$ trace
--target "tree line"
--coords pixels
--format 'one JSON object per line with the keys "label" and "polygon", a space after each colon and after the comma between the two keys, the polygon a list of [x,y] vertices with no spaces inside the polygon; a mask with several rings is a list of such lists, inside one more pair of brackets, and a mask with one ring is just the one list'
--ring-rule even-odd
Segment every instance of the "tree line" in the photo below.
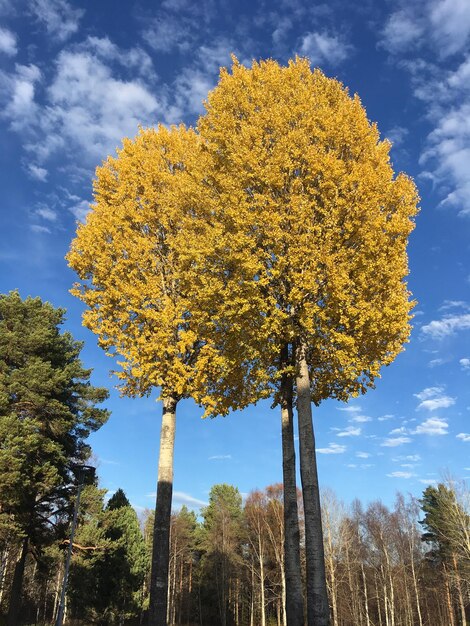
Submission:
{"label": "tree line", "polygon": [[[420,500],[397,493],[395,504],[390,508],[377,501],[364,506],[357,500],[347,507],[328,488],[322,492],[325,561],[331,621],[334,626],[465,626],[470,607],[470,525],[469,492],[464,485],[441,483],[426,488]],[[231,485],[219,484],[212,487],[208,504],[197,513],[184,507],[171,514],[167,623],[173,626],[285,626],[285,565],[283,553],[283,489],[281,483],[251,492],[244,501],[238,489]],[[66,609],[67,623],[109,625],[144,623],[149,604],[150,569],[153,535],[154,511],[146,511],[140,521],[120,488],[105,504],[105,491],[91,485],[84,488],[78,531],[75,538]],[[63,574],[63,540],[58,539],[39,554],[31,553],[26,560],[21,617],[32,624],[52,624],[56,615]],[[1,545],[0,608],[6,613],[16,560],[22,551],[21,542],[9,541]],[[304,519],[299,492],[301,542],[302,584],[306,585]]]}

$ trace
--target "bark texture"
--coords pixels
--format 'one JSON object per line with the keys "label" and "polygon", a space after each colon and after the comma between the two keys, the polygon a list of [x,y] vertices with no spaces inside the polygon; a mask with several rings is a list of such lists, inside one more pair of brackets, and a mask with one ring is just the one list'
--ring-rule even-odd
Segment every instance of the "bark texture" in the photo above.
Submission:
{"label": "bark texture", "polygon": [[[284,553],[286,600],[286,616],[287,626],[304,626],[304,619],[300,555],[300,534],[298,516],[294,439],[293,428],[293,386],[292,379],[284,374],[281,381],[281,406],[282,428],[283,481],[284,515]],[[287,362],[287,348],[283,348],[282,361]]]}
{"label": "bark texture", "polygon": [[158,471],[158,476],[152,558],[150,589],[150,598],[148,626],[167,626],[168,583],[169,567],[169,551],[173,474],[174,441],[175,437],[176,411],[177,401],[176,397],[165,397],[163,401],[163,408]]}
{"label": "bark texture", "polygon": [[311,399],[309,376],[305,345],[301,343],[297,346],[296,354],[297,376],[296,380],[297,396],[297,405],[299,425],[300,463],[305,522],[306,562],[307,592],[307,626],[330,626],[330,616],[327,592],[324,555],[322,524],[315,447],[315,442],[312,418]]}
{"label": "bark texture", "polygon": [[19,616],[21,605],[21,597],[25,567],[29,546],[29,541],[27,537],[23,541],[20,556],[15,566],[11,591],[10,596],[9,609],[7,619],[7,626],[17,626],[19,622]]}

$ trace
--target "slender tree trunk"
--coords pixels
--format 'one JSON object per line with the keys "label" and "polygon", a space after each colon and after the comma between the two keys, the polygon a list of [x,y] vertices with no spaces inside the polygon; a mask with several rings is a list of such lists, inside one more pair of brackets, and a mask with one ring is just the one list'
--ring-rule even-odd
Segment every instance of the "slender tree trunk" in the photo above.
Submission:
{"label": "slender tree trunk", "polygon": [[363,581],[364,595],[364,603],[366,619],[366,626],[370,626],[368,596],[366,578],[365,572],[363,564],[361,564],[361,568]]}
{"label": "slender tree trunk", "polygon": [[11,550],[7,549],[2,553],[2,562],[0,580],[0,606],[1,606],[5,589],[5,582],[11,554]]}
{"label": "slender tree trunk", "polygon": [[281,561],[281,585],[282,593],[281,597],[282,619],[282,626],[287,626],[286,603],[286,579],[284,563],[284,558]]}
{"label": "slender tree trunk", "polygon": [[159,462],[154,531],[153,540],[152,561],[150,587],[149,626],[167,626],[168,579],[169,569],[169,547],[171,512],[173,477],[173,463],[177,400],[176,396],[163,397],[163,406]]}
{"label": "slender tree trunk", "polygon": [[[283,374],[281,381],[281,407],[282,429],[283,485],[284,515],[284,549],[286,626],[304,626],[300,551],[300,535],[298,514],[296,480],[295,453],[293,427],[293,384],[290,376]],[[287,345],[282,349],[281,360],[285,366],[288,362],[288,349]]]}
{"label": "slender tree trunk", "polygon": [[421,612],[419,594],[417,579],[414,562],[414,558],[413,551],[411,551],[411,567],[415,597],[417,611],[418,619],[418,626],[423,626],[422,616]]}
{"label": "slender tree trunk", "polygon": [[379,626],[382,626],[382,616],[380,598],[379,592],[377,579],[377,575],[374,575],[376,593],[377,603],[377,609],[379,621]]}
{"label": "slender tree trunk", "polygon": [[450,590],[448,573],[445,565],[443,565],[444,577],[445,582],[446,598],[447,605],[449,617],[449,626],[455,626],[455,618],[452,604],[452,600]]}
{"label": "slender tree trunk", "polygon": [[460,621],[462,626],[465,626],[466,624],[465,605],[462,591],[462,587],[460,574],[457,561],[455,554],[453,554],[452,557],[453,561],[453,565],[455,573],[456,584],[458,596],[460,612]]}
{"label": "slender tree trunk", "polygon": [[259,529],[258,544],[259,561],[260,569],[260,599],[261,621],[261,626],[266,626],[265,600],[265,583],[264,560],[264,549],[262,545],[261,538],[261,532]]}
{"label": "slender tree trunk", "polygon": [[62,576],[62,563],[60,562],[59,564],[56,582],[56,587],[54,596],[53,615],[53,621],[55,622],[56,621],[59,603],[60,597],[60,589],[61,585],[60,584]]}
{"label": "slender tree trunk", "polygon": [[25,568],[25,566],[29,545],[29,538],[25,537],[23,541],[19,559],[16,563],[14,571],[13,579],[10,596],[9,609],[7,619],[7,626],[18,626],[19,620],[18,621],[21,605],[22,586]]}
{"label": "slender tree trunk", "polygon": [[330,617],[326,581],[320,499],[317,470],[313,424],[312,420],[311,397],[308,367],[306,356],[306,346],[301,342],[296,351],[297,377],[296,381],[297,393],[297,405],[299,425],[300,457],[300,463],[305,522],[306,562],[307,586],[307,626],[330,626]]}

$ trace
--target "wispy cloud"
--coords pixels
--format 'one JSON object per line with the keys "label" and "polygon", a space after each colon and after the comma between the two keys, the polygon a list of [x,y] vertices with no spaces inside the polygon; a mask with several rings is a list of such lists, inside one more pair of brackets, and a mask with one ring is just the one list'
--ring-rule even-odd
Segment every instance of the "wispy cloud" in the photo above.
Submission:
{"label": "wispy cloud", "polygon": [[0,52],[5,54],[8,56],[15,56],[17,53],[17,40],[15,34],[9,30],[4,28],[0,28]]}
{"label": "wispy cloud", "polygon": [[177,491],[173,492],[172,505],[175,508],[179,508],[185,504],[188,508],[194,509],[202,507],[207,506],[207,502],[196,498],[184,492]]}
{"label": "wispy cloud", "polygon": [[387,475],[388,477],[399,478],[408,479],[414,476],[415,475],[411,472],[401,471],[395,471],[388,474]]}
{"label": "wispy cloud", "polygon": [[459,433],[456,437],[464,442],[470,442],[470,434],[466,433]]}
{"label": "wispy cloud", "polygon": [[361,433],[361,429],[362,428],[358,427],[349,426],[337,433],[338,438],[339,437],[344,437],[359,436]]}
{"label": "wispy cloud", "polygon": [[448,435],[448,423],[444,420],[440,418],[436,417],[432,417],[419,424],[414,432],[415,434],[438,435]]}
{"label": "wispy cloud", "polygon": [[313,65],[323,65],[327,64],[333,66],[339,65],[349,57],[353,53],[354,48],[338,34],[323,31],[321,32],[308,32],[301,38],[298,50],[301,55],[308,57]]}
{"label": "wispy cloud", "polygon": [[[196,498],[187,493],[179,491],[174,491],[172,497],[172,507],[177,509],[184,505],[191,509],[197,509],[204,506],[207,506],[207,502]],[[156,492],[153,492],[146,494],[146,497],[154,500],[156,496]]]}
{"label": "wispy cloud", "polygon": [[392,437],[384,439],[384,440],[380,445],[383,447],[395,447],[408,443],[409,443],[413,440],[409,437],[405,436],[402,436],[398,437]]}
{"label": "wispy cloud", "polygon": [[395,416],[392,414],[387,414],[382,416],[381,416],[377,418],[379,422],[386,421],[387,421],[394,418]]}
{"label": "wispy cloud", "polygon": [[462,369],[462,370],[466,371],[470,370],[470,358],[463,358],[459,360],[459,363]]}
{"label": "wispy cloud", "polygon": [[360,410],[362,410],[360,406],[350,405],[349,405],[342,407],[338,407],[338,410],[351,413],[357,413],[362,411]]}
{"label": "wispy cloud", "polygon": [[346,447],[345,445],[341,445],[334,443],[330,443],[328,447],[326,448],[318,448],[317,451],[320,454],[341,454],[345,452],[346,451]]}
{"label": "wispy cloud", "polygon": [[232,459],[232,455],[230,454],[226,454],[222,455],[215,455],[208,457],[208,460],[228,460]]}
{"label": "wispy cloud", "polygon": [[410,4],[403,0],[397,3],[397,7],[386,22],[381,34],[381,45],[393,54],[401,54],[418,49],[427,45],[439,51],[439,55],[444,58],[456,53],[464,48],[470,35],[470,7],[466,0],[435,0],[431,2],[424,0],[416,0]]}
{"label": "wispy cloud", "polygon": [[370,458],[372,455],[370,453],[366,452],[363,452],[361,451],[356,453],[356,457],[361,458]]}
{"label": "wispy cloud", "polygon": [[[468,44],[470,37],[470,3],[466,0],[416,0],[411,3],[404,0],[397,0],[394,10],[386,22],[381,34],[380,45],[402,59],[402,67],[408,68],[415,97],[425,103],[428,117],[434,128],[428,135],[420,160],[423,169],[421,176],[431,181],[433,185],[438,187],[442,197],[441,206],[455,207],[462,216],[470,213],[470,127],[468,123],[470,108],[470,91],[469,87],[470,59]],[[427,331],[439,337],[450,332],[451,320],[444,327],[433,324]]]}
{"label": "wispy cloud", "polygon": [[37,20],[45,26],[47,33],[54,36],[59,42],[63,42],[69,38],[78,31],[80,20],[85,12],[83,9],[75,8],[65,0],[29,0],[29,6],[30,10]]}
{"label": "wispy cloud", "polygon": [[372,421],[372,417],[367,416],[363,415],[358,415],[351,418],[351,422],[362,423],[364,423]]}
{"label": "wispy cloud", "polygon": [[416,410],[420,410],[422,409],[432,411],[449,407],[455,405],[455,399],[443,393],[444,389],[443,387],[429,387],[414,395],[420,402]]}

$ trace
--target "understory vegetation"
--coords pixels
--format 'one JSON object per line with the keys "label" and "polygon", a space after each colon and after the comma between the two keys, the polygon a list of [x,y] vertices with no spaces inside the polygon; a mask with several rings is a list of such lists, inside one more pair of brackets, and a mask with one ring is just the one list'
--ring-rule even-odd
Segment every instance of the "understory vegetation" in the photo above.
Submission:
{"label": "understory vegetation", "polygon": [[[358,500],[346,507],[330,489],[322,492],[325,558],[332,626],[457,626],[465,624],[465,612],[470,610],[470,590],[469,493],[464,486],[448,482],[426,488],[420,500],[398,493],[392,509],[377,501],[364,506]],[[285,625],[285,576],[282,544],[283,530],[283,495],[280,483],[250,493],[244,500],[236,486],[217,484],[210,492],[208,505],[196,513],[184,507],[172,514],[171,525],[168,623],[174,625],[236,626]],[[105,491],[92,485],[84,487],[68,588],[66,624],[144,624],[148,600],[153,519],[154,513],[147,510],[139,519],[122,490],[118,490],[105,505]],[[39,550],[31,550],[26,557],[21,614],[22,623],[53,624],[57,610],[64,569],[64,555],[67,542],[61,534]],[[7,613],[15,566],[21,555],[22,541],[14,537],[1,539],[0,603],[2,614]],[[302,557],[305,571],[302,506],[299,498]]]}

